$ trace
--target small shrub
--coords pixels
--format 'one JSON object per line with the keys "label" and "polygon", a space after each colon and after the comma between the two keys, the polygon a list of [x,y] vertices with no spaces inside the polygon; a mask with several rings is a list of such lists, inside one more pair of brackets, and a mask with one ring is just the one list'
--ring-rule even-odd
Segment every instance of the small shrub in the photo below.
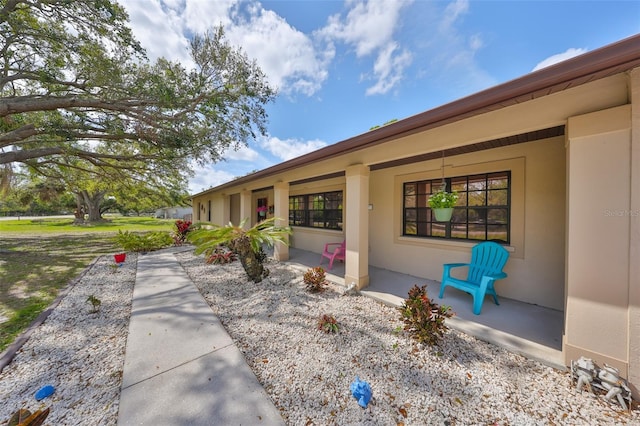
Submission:
{"label": "small shrub", "polygon": [[173,245],[175,240],[166,232],[159,231],[142,234],[133,233],[129,231],[123,232],[119,229],[118,234],[115,238],[116,243],[122,247],[124,251],[131,252],[146,252],[156,250]]}
{"label": "small shrub", "polygon": [[337,321],[333,315],[323,314],[320,318],[318,322],[318,330],[322,330],[326,333],[337,333],[339,330],[339,325]]}
{"label": "small shrub", "polygon": [[412,337],[422,343],[429,345],[435,345],[448,329],[445,324],[445,319],[453,316],[450,306],[442,305],[440,306],[427,296],[426,285],[419,288],[416,284],[408,293],[408,297],[399,308],[404,325],[404,330],[410,333]]}
{"label": "small shrub", "polygon": [[175,229],[172,234],[172,237],[174,241],[174,245],[179,246],[183,245],[186,241],[187,235],[191,230],[192,221],[186,221],[178,219],[175,223]]}
{"label": "small shrub", "polygon": [[309,268],[306,272],[303,277],[303,281],[305,284],[308,291],[315,292],[320,292],[324,290],[328,284],[326,280],[326,275],[325,270],[319,266],[314,268]]}
{"label": "small shrub", "polygon": [[90,295],[87,299],[87,303],[91,303],[92,308],[91,312],[94,313],[98,312],[100,308],[101,302],[101,300],[97,298],[93,295]]}
{"label": "small shrub", "polygon": [[238,258],[235,253],[229,250],[222,247],[219,247],[212,252],[208,257],[207,255],[205,262],[208,264],[226,264],[234,261]]}
{"label": "small shrub", "polygon": [[166,232],[157,231],[145,234],[143,237],[142,251],[150,251],[157,250],[162,248],[171,246],[173,244],[173,240],[170,235],[170,234]]}

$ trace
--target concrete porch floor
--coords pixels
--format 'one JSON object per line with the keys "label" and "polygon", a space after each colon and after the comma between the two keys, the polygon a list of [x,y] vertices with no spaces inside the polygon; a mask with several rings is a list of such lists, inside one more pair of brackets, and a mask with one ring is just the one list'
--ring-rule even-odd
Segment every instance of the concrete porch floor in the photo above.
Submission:
{"label": "concrete porch floor", "polygon": [[[496,287],[499,297],[500,305],[494,305],[492,298],[485,300],[481,314],[476,316],[472,312],[472,296],[456,289],[448,287],[442,300],[438,298],[440,283],[435,281],[369,266],[370,285],[360,292],[366,296],[391,306],[400,306],[406,297],[410,288],[416,283],[419,287],[427,284],[427,293],[437,303],[451,306],[456,315],[446,321],[448,326],[483,340],[556,368],[565,369],[562,354],[563,312],[502,297],[499,294],[499,283]],[[320,254],[290,247],[288,264],[306,269],[320,265]],[[332,270],[328,271],[328,261],[325,257],[322,265],[327,273],[327,279],[345,287],[344,276],[344,264],[340,262],[334,263]]]}

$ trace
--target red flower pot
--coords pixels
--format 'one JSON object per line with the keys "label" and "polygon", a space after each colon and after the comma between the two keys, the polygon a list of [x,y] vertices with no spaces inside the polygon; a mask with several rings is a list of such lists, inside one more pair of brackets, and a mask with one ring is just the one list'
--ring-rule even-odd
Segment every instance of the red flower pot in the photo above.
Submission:
{"label": "red flower pot", "polygon": [[120,254],[115,254],[114,257],[116,263],[124,263],[126,258],[126,253],[118,253]]}

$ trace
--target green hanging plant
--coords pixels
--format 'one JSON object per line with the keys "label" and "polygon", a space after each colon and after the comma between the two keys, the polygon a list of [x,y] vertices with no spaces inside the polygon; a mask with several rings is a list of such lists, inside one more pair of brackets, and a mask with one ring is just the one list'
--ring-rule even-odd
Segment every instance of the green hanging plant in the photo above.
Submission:
{"label": "green hanging plant", "polygon": [[456,191],[451,192],[443,191],[439,191],[429,196],[428,203],[431,209],[446,208],[453,208],[457,203],[459,196]]}

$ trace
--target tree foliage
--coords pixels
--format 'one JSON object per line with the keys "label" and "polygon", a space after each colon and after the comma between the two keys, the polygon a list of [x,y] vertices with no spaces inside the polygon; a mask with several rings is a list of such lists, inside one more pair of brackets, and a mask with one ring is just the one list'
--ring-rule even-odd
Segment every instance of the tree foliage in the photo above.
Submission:
{"label": "tree foliage", "polygon": [[196,163],[217,162],[226,148],[240,146],[259,133],[265,134],[266,114],[264,105],[273,100],[275,93],[267,84],[265,76],[256,64],[226,42],[222,26],[193,37],[189,49],[195,67],[188,71],[183,65],[161,58],[151,64],[128,27],[128,16],[122,7],[112,0],[0,0],[0,50],[3,61],[0,66],[0,181],[11,172],[7,165],[22,164],[39,173],[60,179],[76,171],[111,180],[121,179],[123,175],[134,180],[146,181],[153,180],[162,188],[165,176],[175,177],[176,169],[184,175]]}

